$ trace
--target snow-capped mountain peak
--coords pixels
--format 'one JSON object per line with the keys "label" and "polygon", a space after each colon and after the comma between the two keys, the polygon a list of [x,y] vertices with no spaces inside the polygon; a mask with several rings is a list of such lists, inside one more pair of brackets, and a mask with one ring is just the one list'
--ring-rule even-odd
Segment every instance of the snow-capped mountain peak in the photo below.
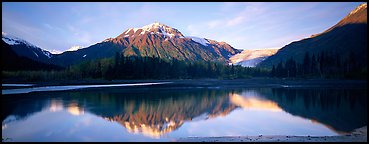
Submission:
{"label": "snow-capped mountain peak", "polygon": [[80,49],[81,49],[85,48],[81,46],[76,45],[78,46],[73,46],[71,47],[67,50],[65,51],[76,51]]}
{"label": "snow-capped mountain peak", "polygon": [[50,58],[54,55],[48,51],[42,49],[30,43],[25,40],[19,38],[15,36],[8,34],[4,32],[2,32],[2,40],[6,43],[12,46],[15,45],[25,45],[27,47],[31,48],[33,53],[36,57],[39,57],[39,54],[43,54],[44,55],[48,58]]}
{"label": "snow-capped mountain peak", "polygon": [[53,49],[53,50],[50,51],[50,53],[55,54],[60,54],[64,52],[62,51],[61,51]]}
{"label": "snow-capped mountain peak", "polygon": [[[124,37],[133,37],[145,34],[147,33],[152,34],[162,35],[165,38],[171,38],[175,37],[176,38],[180,37],[184,37],[182,33],[176,29],[168,26],[164,24],[158,22],[154,22],[154,23],[147,25],[144,26],[140,28],[130,28],[123,33],[124,35],[125,33]],[[139,30],[139,34],[138,32]]]}
{"label": "snow-capped mountain peak", "polygon": [[8,34],[4,32],[2,32],[2,40],[8,44],[11,45],[15,45],[20,44],[22,43],[31,47],[38,48],[38,47],[24,40],[12,35]]}
{"label": "snow-capped mountain peak", "polygon": [[193,36],[186,36],[186,37],[178,30],[162,23],[158,22],[155,22],[144,26],[140,28],[130,28],[123,32],[124,33],[120,35],[120,37],[125,38],[129,38],[129,39],[133,38],[138,37],[141,35],[146,35],[144,34],[152,35],[156,35],[161,36],[166,40],[174,38],[190,38],[191,40],[204,46],[207,46],[211,43],[206,39]]}
{"label": "snow-capped mountain peak", "polygon": [[364,3],[360,5],[359,6],[349,13],[349,15],[351,15],[359,11],[360,10],[368,8],[367,7],[367,3]]}

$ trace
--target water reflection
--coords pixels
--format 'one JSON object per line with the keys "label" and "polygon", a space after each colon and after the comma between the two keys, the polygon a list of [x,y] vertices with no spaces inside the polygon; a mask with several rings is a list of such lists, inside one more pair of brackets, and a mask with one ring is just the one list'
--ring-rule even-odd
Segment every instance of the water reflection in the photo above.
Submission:
{"label": "water reflection", "polygon": [[[356,128],[367,125],[367,106],[366,89],[287,89],[255,88],[253,89],[191,89],[169,90],[132,91],[128,92],[117,89],[112,89],[93,91],[51,92],[34,93],[8,96],[3,96],[2,101],[2,124],[3,136],[16,137],[7,134],[18,130],[20,134],[22,129],[11,129],[10,125],[17,125],[21,121],[26,121],[32,117],[38,115],[36,125],[44,129],[50,129],[50,131],[60,128],[63,124],[57,125],[51,125],[43,127],[43,121],[53,120],[50,117],[51,113],[61,112],[65,112],[74,117],[68,117],[63,114],[65,119],[81,119],[89,117],[87,129],[93,130],[95,128],[90,124],[94,124],[96,118],[91,118],[91,115],[95,115],[105,121],[118,124],[122,127],[129,133],[136,135],[137,134],[156,139],[165,137],[165,135],[178,135],[185,137],[191,135],[189,125],[185,126],[187,124],[193,124],[205,122],[209,122],[209,125],[204,124],[201,131],[206,134],[206,127],[221,127],[226,130],[233,121],[229,120],[221,123],[211,124],[212,119],[219,121],[220,117],[237,118],[245,118],[252,119],[257,116],[250,113],[249,110],[255,111],[259,114],[266,114],[266,111],[275,112],[278,116],[286,112],[295,116],[301,117],[300,121],[311,121],[313,125],[323,125],[337,133],[348,132]],[[243,135],[247,135],[252,129],[242,129],[242,125],[247,125],[241,123],[239,128],[228,128],[228,131],[236,131]],[[293,127],[289,128],[290,121],[284,120],[278,124],[286,127],[293,132],[296,128]],[[127,134],[118,133],[117,135],[125,140],[131,137]],[[237,111],[237,116],[229,114],[239,108],[243,108],[245,112],[241,112]],[[270,119],[265,119],[260,122],[268,123]],[[269,132],[260,131],[261,134]],[[82,138],[86,134],[80,134]],[[44,117],[39,115],[44,113]],[[301,128],[306,127],[301,124]],[[246,124],[253,125],[251,122]],[[38,134],[32,134],[33,137]]]}
{"label": "water reflection", "polygon": [[[107,113],[103,110],[94,109],[93,111],[101,116],[113,121],[120,123],[123,126],[131,133],[140,133],[154,138],[158,138],[162,135],[177,129],[186,121],[191,121],[196,117],[205,114],[205,117],[215,117],[230,112],[237,107],[231,104],[225,92],[219,92],[212,90],[214,91],[188,91],[185,93],[181,93],[174,91],[170,91],[165,93],[161,92],[145,93],[140,93],[133,96],[98,95],[93,97],[104,99],[103,101],[95,101],[94,105],[98,105],[99,109],[113,109],[117,112],[111,114]],[[116,97],[121,97],[118,101]],[[105,105],[104,103],[108,103],[110,105]],[[109,107],[116,107],[114,108],[107,108]]]}
{"label": "water reflection", "polygon": [[83,115],[84,113],[84,112],[83,108],[77,106],[79,105],[75,102],[73,102],[71,103],[67,106],[67,110],[70,114],[78,116],[79,115]]}
{"label": "water reflection", "polygon": [[266,95],[267,98],[278,103],[281,108],[285,111],[289,113],[311,119],[325,124],[333,128],[338,132],[349,132],[355,129],[363,126],[367,124],[367,90],[349,89],[320,89],[316,90],[306,89],[273,89],[272,92],[274,94]]}
{"label": "water reflection", "polygon": [[48,107],[49,111],[54,112],[63,110],[63,106],[62,101],[53,99],[51,100],[50,101],[50,106]]}
{"label": "water reflection", "polygon": [[230,95],[230,100],[232,103],[245,109],[257,109],[273,111],[282,111],[282,110],[278,105],[277,103],[259,96],[255,91],[249,91],[239,94],[234,94]]}

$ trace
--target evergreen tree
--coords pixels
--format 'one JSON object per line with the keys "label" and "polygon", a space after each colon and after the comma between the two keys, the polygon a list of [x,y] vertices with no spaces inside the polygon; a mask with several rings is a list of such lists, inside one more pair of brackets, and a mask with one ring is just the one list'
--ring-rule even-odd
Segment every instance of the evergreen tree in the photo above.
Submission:
{"label": "evergreen tree", "polygon": [[317,73],[317,63],[315,55],[313,53],[311,60],[311,66],[310,70],[312,75],[316,75]]}
{"label": "evergreen tree", "polygon": [[273,77],[277,76],[276,75],[276,72],[275,65],[273,65],[270,76]]}
{"label": "evergreen tree", "polygon": [[310,64],[311,62],[310,57],[308,52],[306,52],[303,60],[303,68],[304,66],[303,71],[303,75],[306,76],[309,74],[310,74],[310,70],[311,68]]}
{"label": "evergreen tree", "polygon": [[276,71],[276,77],[283,77],[284,75],[284,70],[283,66],[282,61],[280,61],[277,66]]}

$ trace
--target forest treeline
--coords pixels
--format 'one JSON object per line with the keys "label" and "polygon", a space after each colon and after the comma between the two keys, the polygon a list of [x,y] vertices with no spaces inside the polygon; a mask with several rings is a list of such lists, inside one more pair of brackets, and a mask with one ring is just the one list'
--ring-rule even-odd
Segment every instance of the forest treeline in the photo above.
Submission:
{"label": "forest treeline", "polygon": [[108,80],[125,79],[192,79],[205,78],[228,79],[246,78],[264,76],[269,75],[270,70],[258,68],[250,68],[232,65],[225,65],[221,63],[206,61],[185,62],[174,59],[168,60],[163,60],[157,57],[142,57],[132,56],[126,57],[117,53],[114,57],[95,60],[91,60],[67,67],[63,70],[35,71],[3,71],[3,77],[9,79],[15,80],[34,81],[68,80],[89,79],[104,79]]}
{"label": "forest treeline", "polygon": [[366,61],[360,60],[351,52],[347,58],[343,58],[337,53],[330,52],[326,51],[322,51],[316,55],[312,54],[311,56],[307,51],[305,54],[302,62],[298,63],[292,57],[288,58],[285,62],[280,62],[275,66],[274,64],[269,77],[290,78],[329,78],[352,79],[366,79],[367,71],[367,65]]}
{"label": "forest treeline", "polygon": [[321,78],[350,79],[366,79],[367,68],[366,65],[356,59],[352,53],[347,59],[341,59],[338,54],[334,54],[323,51],[317,55],[306,53],[302,62],[298,63],[291,57],[284,62],[280,62],[271,69],[244,67],[237,65],[227,65],[220,63],[208,61],[203,61],[187,62],[174,59],[168,60],[164,60],[157,57],[142,57],[132,56],[126,57],[117,53],[114,57],[94,60],[85,61],[79,64],[69,66],[61,70],[59,69],[46,70],[28,71],[21,70],[17,71],[2,71],[3,78],[15,81],[43,81],[66,80],[75,80],[98,79],[110,80],[129,79],[195,79],[204,78],[227,79],[233,79],[257,77],[293,78]]}

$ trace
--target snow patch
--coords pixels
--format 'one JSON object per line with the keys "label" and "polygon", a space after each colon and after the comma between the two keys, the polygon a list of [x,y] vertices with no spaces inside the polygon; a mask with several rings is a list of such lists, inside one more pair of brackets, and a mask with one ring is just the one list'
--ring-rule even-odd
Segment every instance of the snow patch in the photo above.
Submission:
{"label": "snow patch", "polygon": [[31,48],[33,48],[32,50],[34,54],[38,57],[40,56],[36,53],[33,51],[35,50],[40,52],[47,57],[50,58],[52,57],[52,54],[51,53],[36,46],[24,40],[14,36],[8,34],[4,32],[2,32],[2,40],[8,44],[10,45],[14,45],[23,44]]}
{"label": "snow patch", "polygon": [[76,45],[78,46],[73,46],[67,50],[65,51],[76,51],[80,49],[81,49],[85,48],[81,46]]}
{"label": "snow patch", "polygon": [[170,37],[174,36],[174,34],[168,33],[161,27],[160,29],[162,33],[164,36],[165,37],[166,36],[172,38]]}
{"label": "snow patch", "polygon": [[248,60],[240,61],[242,62],[238,62],[234,65],[241,65],[243,67],[256,67],[257,65],[258,64],[266,59],[268,56],[264,57],[261,57]]}
{"label": "snow patch", "polygon": [[141,35],[145,34],[146,31],[142,30],[143,31],[139,34]]}
{"label": "snow patch", "polygon": [[128,34],[132,29],[133,28],[129,28],[124,34]]}
{"label": "snow patch", "polygon": [[108,38],[103,41],[103,42],[107,42],[113,40],[113,38]]}
{"label": "snow patch", "polygon": [[139,28],[133,28],[134,33],[136,33],[137,30],[139,30]]}
{"label": "snow patch", "polygon": [[63,51],[55,50],[56,49],[49,51],[53,54],[61,54],[62,52]]}
{"label": "snow patch", "polygon": [[51,56],[53,55],[49,52],[41,49],[42,53],[49,58],[53,57]]}
{"label": "snow patch", "polygon": [[[38,47],[24,40],[19,38],[12,35],[10,35],[4,32],[2,32],[2,38],[5,42],[9,41],[7,42],[10,42],[7,44],[11,45],[20,44],[22,43],[30,47],[37,48],[38,48]],[[6,40],[3,39],[8,39]]]}
{"label": "snow patch", "polygon": [[32,52],[38,57],[39,57],[38,54],[33,51]]}
{"label": "snow patch", "polygon": [[358,6],[358,7],[349,13],[349,15],[351,15],[358,12],[358,11],[362,9],[366,9],[367,7],[367,3],[365,3]]}
{"label": "snow patch", "polygon": [[6,38],[3,37],[2,40],[6,43],[10,45],[13,45],[20,44],[20,43],[12,39]]}
{"label": "snow patch", "polygon": [[190,38],[194,41],[205,46],[209,46],[207,45],[210,44],[205,38],[201,38],[192,36],[188,36],[188,38]]}
{"label": "snow patch", "polygon": [[[144,33],[150,32],[150,34],[154,34],[153,30],[158,30],[160,31],[155,33],[159,34],[163,34],[164,38],[168,37],[171,38],[176,35],[176,33],[172,33],[169,31],[176,32],[178,31],[175,29],[160,23],[156,22],[151,24],[142,27],[140,28],[131,28],[126,31],[125,34],[127,34],[132,30],[133,30],[135,34],[137,32],[135,31],[142,30],[140,34],[138,35],[146,34]],[[180,34],[179,32],[179,36],[183,36]],[[134,36],[133,34],[132,37]]]}

